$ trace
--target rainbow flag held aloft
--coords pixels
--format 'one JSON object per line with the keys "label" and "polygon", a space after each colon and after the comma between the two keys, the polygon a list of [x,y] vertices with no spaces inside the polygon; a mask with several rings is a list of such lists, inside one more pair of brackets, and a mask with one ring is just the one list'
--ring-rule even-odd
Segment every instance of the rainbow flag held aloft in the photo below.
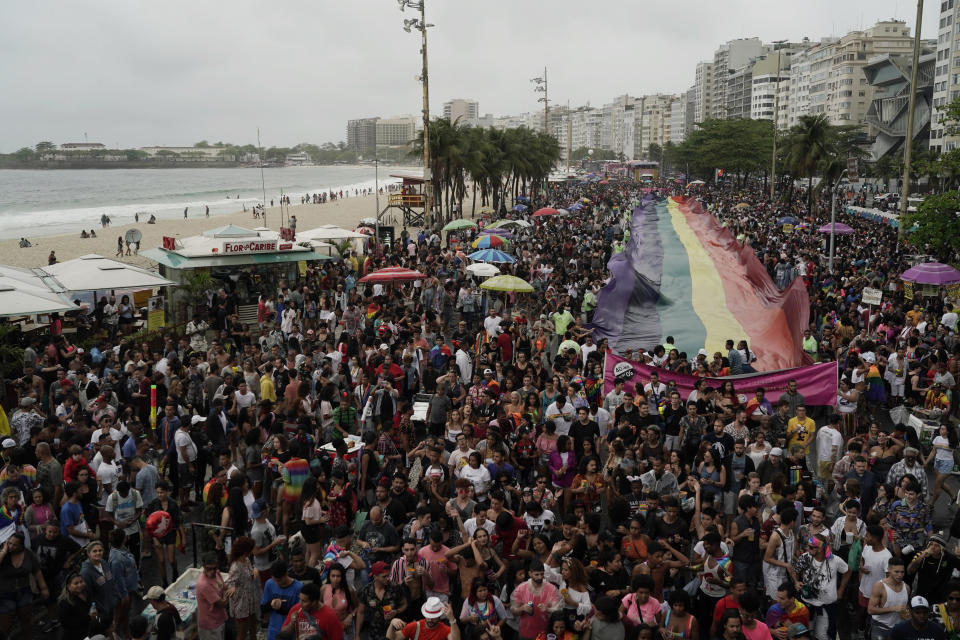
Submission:
{"label": "rainbow flag held aloft", "polygon": [[633,212],[630,224],[630,239],[625,250],[613,256],[608,264],[613,278],[600,292],[592,326],[596,339],[606,338],[616,354],[631,349],[651,349],[672,334],[678,348],[692,356],[701,348],[726,355],[725,341],[745,339],[757,358],[754,367],[760,371],[782,369],[804,365],[801,339],[809,320],[809,298],[802,279],[796,279],[784,291],[779,291],[750,247],[742,245],[711,214],[705,213],[695,198],[677,196],[662,202],[647,196]]}

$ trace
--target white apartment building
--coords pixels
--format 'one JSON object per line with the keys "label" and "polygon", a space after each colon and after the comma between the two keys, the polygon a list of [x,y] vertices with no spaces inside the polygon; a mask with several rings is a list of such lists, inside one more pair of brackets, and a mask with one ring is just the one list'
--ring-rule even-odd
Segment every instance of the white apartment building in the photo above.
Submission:
{"label": "white apartment building", "polygon": [[710,116],[712,112],[713,80],[713,63],[709,61],[702,61],[697,64],[695,73],[694,94],[694,110],[692,116],[693,122],[701,122]]}
{"label": "white apartment building", "polygon": [[457,122],[462,125],[477,126],[480,118],[478,101],[473,99],[453,99],[444,103],[443,108],[443,117],[451,122]]}
{"label": "white apartment building", "polygon": [[[737,72],[771,49],[771,45],[765,45],[756,37],[732,40],[719,46],[714,55],[711,106],[708,117],[719,118],[742,117],[744,96],[740,94],[732,96],[730,103],[727,99],[728,88],[734,91],[743,86],[744,74],[730,82],[730,75]],[[749,99],[747,99],[746,117],[749,117]]]}
{"label": "white apartment building", "polygon": [[665,94],[654,94],[643,97],[640,115],[639,140],[635,139],[634,143],[635,149],[632,159],[643,159],[648,158],[650,144],[657,144],[662,148],[665,143],[671,139],[671,132],[672,106],[674,99],[680,100],[676,96]]}
{"label": "white apartment building", "polygon": [[788,126],[796,125],[802,115],[826,113],[832,124],[864,124],[867,110],[873,97],[873,90],[868,84],[862,69],[869,59],[886,53],[904,55],[913,50],[910,30],[903,21],[887,20],[877,23],[868,29],[853,31],[839,38],[826,38],[811,47],[792,56],[790,78]]}
{"label": "white apartment building", "polygon": [[405,115],[386,118],[381,118],[376,123],[376,144],[379,146],[401,146],[409,144],[416,137],[416,127],[417,119],[411,115]]}
{"label": "white apartment building", "polygon": [[941,110],[960,95],[960,13],[960,1],[950,0],[941,0],[933,97],[933,110],[930,127],[930,148],[940,152],[949,151],[960,146],[960,136],[947,136],[945,124],[940,123]]}
{"label": "white apartment building", "polygon": [[[779,108],[782,113],[785,106],[783,84],[789,81],[791,55],[789,51],[779,49],[768,54],[754,63],[752,70],[752,87],[750,111],[750,118],[756,120],[773,120],[775,108]],[[781,100],[776,99],[779,91]]]}
{"label": "white apartment building", "polygon": [[686,126],[689,102],[688,100],[689,92],[685,92],[677,96],[674,96],[670,105],[669,136],[668,140],[676,144],[682,143],[686,138],[687,129]]}

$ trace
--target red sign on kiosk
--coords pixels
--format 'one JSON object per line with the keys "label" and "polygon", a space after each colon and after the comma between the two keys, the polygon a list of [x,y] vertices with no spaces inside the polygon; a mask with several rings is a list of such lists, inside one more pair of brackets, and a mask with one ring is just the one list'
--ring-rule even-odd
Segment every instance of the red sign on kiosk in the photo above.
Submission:
{"label": "red sign on kiosk", "polygon": [[174,237],[164,236],[162,238],[162,247],[167,250],[176,250],[176,240]]}
{"label": "red sign on kiosk", "polygon": [[280,227],[280,239],[292,242],[295,240],[295,230],[291,228],[284,228]]}

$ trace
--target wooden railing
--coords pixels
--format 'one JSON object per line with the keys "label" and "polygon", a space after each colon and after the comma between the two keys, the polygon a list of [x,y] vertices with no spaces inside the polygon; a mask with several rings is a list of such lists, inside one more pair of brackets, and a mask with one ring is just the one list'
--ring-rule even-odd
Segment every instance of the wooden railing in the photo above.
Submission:
{"label": "wooden railing", "polygon": [[390,194],[388,197],[388,205],[391,206],[418,207],[425,207],[425,198],[423,194]]}

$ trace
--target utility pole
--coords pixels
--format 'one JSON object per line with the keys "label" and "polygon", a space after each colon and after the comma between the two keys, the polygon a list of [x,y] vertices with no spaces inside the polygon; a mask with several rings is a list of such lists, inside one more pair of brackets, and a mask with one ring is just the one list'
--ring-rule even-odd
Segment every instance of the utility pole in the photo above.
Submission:
{"label": "utility pole", "polygon": [[432,174],[430,160],[430,127],[427,40],[427,29],[434,26],[425,22],[425,0],[397,0],[401,11],[408,7],[420,10],[420,19],[410,19],[404,20],[404,30],[409,33],[413,28],[421,32],[422,40],[421,50],[422,64],[422,72],[419,78],[422,84],[423,100],[423,151],[425,202],[424,224],[428,229],[431,225],[432,219],[433,195]]}
{"label": "utility pole", "polygon": [[257,136],[259,152],[259,161],[261,177],[263,198],[262,215],[263,215],[262,224],[264,227],[268,226],[266,222],[266,205],[265,184],[263,166],[263,148],[260,139],[260,131],[258,126],[257,131]]}
{"label": "utility pole", "polygon": [[773,128],[772,154],[771,161],[770,186],[770,206],[773,207],[775,199],[776,164],[777,144],[778,126],[779,104],[779,89],[781,69],[781,57],[782,49],[779,48],[784,41],[774,43],[777,47],[777,71],[775,83],[775,95],[774,112],[772,120]]}
{"label": "utility pole", "polygon": [[898,228],[898,238],[902,240],[905,234],[903,220],[907,213],[910,182],[910,175],[914,121],[918,74],[920,45],[920,35],[924,0],[918,0],[915,28],[910,90],[907,123],[904,144],[904,158],[903,185],[901,192],[900,214],[901,218]]}

